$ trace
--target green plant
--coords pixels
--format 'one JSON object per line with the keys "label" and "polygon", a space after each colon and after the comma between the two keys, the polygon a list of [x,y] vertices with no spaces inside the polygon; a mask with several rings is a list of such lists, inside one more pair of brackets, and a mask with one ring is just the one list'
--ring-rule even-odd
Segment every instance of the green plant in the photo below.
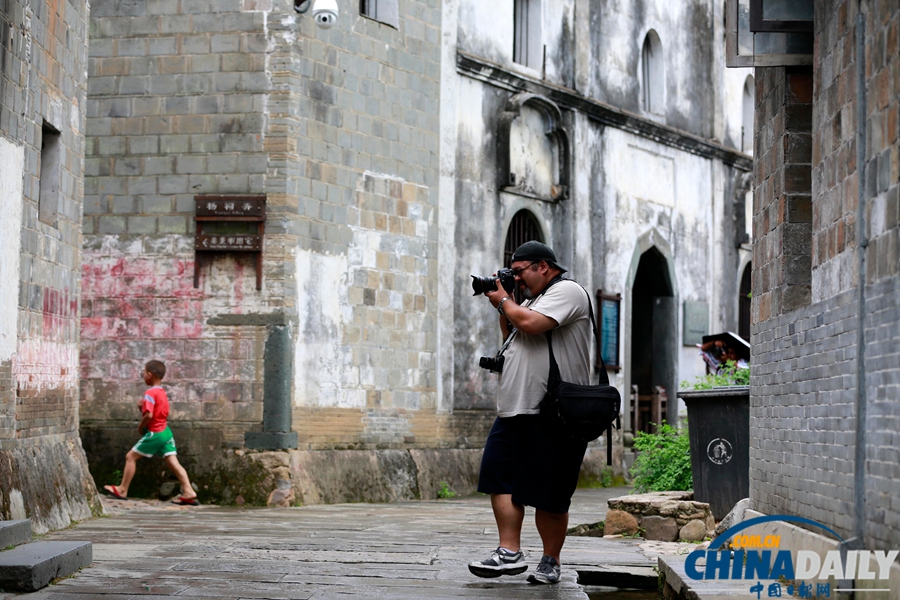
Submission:
{"label": "green plant", "polygon": [[750,369],[747,367],[740,368],[735,361],[727,361],[718,374],[709,374],[702,376],[698,376],[693,384],[686,381],[681,382],[681,388],[698,390],[711,389],[715,387],[719,387],[749,385]]}
{"label": "green plant", "polygon": [[[639,453],[630,471],[633,479],[635,493],[659,491],[684,491],[692,489],[692,481],[688,434],[683,434],[664,421],[655,433],[638,432],[634,440],[634,447]],[[683,424],[686,433],[686,420]]]}
{"label": "green plant", "polygon": [[616,487],[626,485],[625,478],[621,475],[615,475],[611,467],[604,467],[599,473],[591,472],[582,472],[579,476],[577,487],[593,489],[600,488]]}
{"label": "green plant", "polygon": [[457,496],[456,491],[455,493],[446,481],[442,481],[438,483],[439,487],[437,493],[437,497],[441,499],[448,499],[453,498]]}

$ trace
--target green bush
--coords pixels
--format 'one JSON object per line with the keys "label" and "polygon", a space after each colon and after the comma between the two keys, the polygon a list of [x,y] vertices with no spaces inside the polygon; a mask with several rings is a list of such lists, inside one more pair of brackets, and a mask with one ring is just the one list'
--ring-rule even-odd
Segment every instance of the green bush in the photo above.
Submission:
{"label": "green bush", "polygon": [[685,389],[702,390],[717,387],[749,385],[750,372],[749,368],[739,368],[734,361],[727,361],[718,374],[708,374],[704,376],[698,376],[693,384],[686,381],[682,382],[680,388]]}
{"label": "green bush", "polygon": [[444,481],[440,481],[438,485],[439,485],[439,489],[437,491],[437,497],[441,499],[449,499],[453,498],[457,496],[456,492],[452,490],[452,489],[448,483]]}
{"label": "green bush", "polygon": [[656,433],[638,432],[634,440],[634,447],[639,453],[630,471],[633,479],[635,493],[662,491],[686,491],[692,489],[692,478],[686,420],[683,424],[686,433],[682,434],[664,421]]}

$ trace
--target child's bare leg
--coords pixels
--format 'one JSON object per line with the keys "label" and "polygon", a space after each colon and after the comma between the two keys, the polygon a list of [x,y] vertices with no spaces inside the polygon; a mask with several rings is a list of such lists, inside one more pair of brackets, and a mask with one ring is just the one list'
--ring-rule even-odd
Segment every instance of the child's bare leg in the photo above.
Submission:
{"label": "child's bare leg", "polygon": [[192,486],[186,471],[180,464],[175,454],[164,457],[165,462],[168,468],[174,473],[180,484],[182,489],[182,497],[188,499],[195,498],[197,495]]}
{"label": "child's bare leg", "polygon": [[122,496],[127,496],[130,483],[136,471],[136,463],[142,456],[133,450],[130,450],[126,455],[126,462],[123,471],[122,482],[116,487]]}

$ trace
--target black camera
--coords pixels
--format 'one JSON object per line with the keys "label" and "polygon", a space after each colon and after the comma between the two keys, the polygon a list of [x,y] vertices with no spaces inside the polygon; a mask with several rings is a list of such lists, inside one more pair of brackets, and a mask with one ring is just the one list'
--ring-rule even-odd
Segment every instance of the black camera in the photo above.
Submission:
{"label": "black camera", "polygon": [[505,358],[502,354],[495,357],[481,357],[479,361],[479,367],[494,373],[502,373]]}
{"label": "black camera", "polygon": [[504,290],[509,294],[513,294],[515,287],[515,274],[512,269],[507,268],[503,268],[498,270],[496,277],[492,276],[480,277],[472,275],[472,287],[474,292],[473,297],[496,289],[495,281],[499,281]]}

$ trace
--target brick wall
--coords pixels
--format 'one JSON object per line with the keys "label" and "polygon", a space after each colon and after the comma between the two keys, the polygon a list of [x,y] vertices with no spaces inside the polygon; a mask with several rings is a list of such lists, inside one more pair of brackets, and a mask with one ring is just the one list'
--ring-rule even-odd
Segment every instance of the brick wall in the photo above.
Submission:
{"label": "brick wall", "polygon": [[[92,4],[87,137],[81,376],[86,428],[120,427],[135,419],[134,396],[140,391],[139,368],[150,357],[167,361],[173,423],[180,427],[221,429],[227,446],[241,446],[243,432],[260,426],[266,319],[290,324],[295,345],[294,426],[306,448],[413,446],[412,426],[396,412],[436,411],[436,277],[440,8],[423,0],[402,1],[398,29],[361,16],[353,5],[330,31],[317,29],[310,14],[298,15],[289,0],[161,1],[141,3],[100,0]],[[265,194],[267,201],[262,290],[256,290],[253,257],[225,253],[202,263],[199,288],[194,288],[193,203],[196,194]],[[450,443],[429,434],[436,444]]]}
{"label": "brick wall", "polygon": [[[205,255],[195,289],[194,198],[201,194],[265,194],[268,171],[267,138],[267,93],[272,85],[266,68],[272,41],[266,32],[266,14],[240,2],[121,2],[112,0],[92,2],[87,139],[81,369],[85,427],[95,428],[132,422],[138,417],[134,400],[143,387],[139,370],[148,359],[164,360],[169,370],[164,381],[172,403],[171,420],[182,427],[211,422],[223,430],[226,445],[243,446],[243,433],[261,421],[265,315],[278,317],[283,306],[285,228],[278,217],[286,209],[279,197],[267,197],[267,242],[263,254],[262,291],[256,290],[256,255],[232,253]],[[245,320],[221,321],[237,315]]]}
{"label": "brick wall", "polygon": [[[756,229],[754,245],[754,311],[751,393],[751,494],[755,507],[764,512],[798,514],[827,524],[846,537],[854,533],[856,416],[859,401],[866,406],[865,441],[866,548],[894,548],[900,541],[900,513],[894,499],[900,496],[897,438],[900,428],[897,375],[900,310],[896,301],[900,260],[898,217],[900,185],[898,108],[900,104],[900,7],[890,2],[865,2],[865,180],[860,184],[857,156],[859,137],[857,112],[862,91],[858,89],[857,3],[836,1],[816,1],[816,48],[812,100],[811,155],[812,220],[809,305],[792,310],[765,302],[766,293],[777,300],[777,287],[764,259],[769,256],[774,228]],[[779,128],[778,114],[763,104],[782,86],[789,87],[791,74],[783,69],[758,69],[758,136]],[[788,155],[778,155],[777,138],[758,138],[769,153],[760,155],[756,165],[758,184],[789,163]],[[754,218],[754,228],[766,227],[775,196],[762,184]],[[860,282],[858,202],[861,184],[865,206],[865,276]],[[857,386],[858,360],[865,362],[865,386]],[[859,328],[864,330],[865,346],[857,345]],[[791,105],[792,98],[786,95],[782,111]],[[858,286],[864,285],[862,303]]]}
{"label": "brick wall", "polygon": [[758,149],[754,169],[753,265],[756,273],[752,287],[751,321],[761,322],[809,303],[810,299],[810,265],[811,243],[810,134],[812,110],[812,75],[808,69],[761,68],[757,71],[757,100],[754,148]]}
{"label": "brick wall", "polygon": [[866,252],[866,388],[868,405],[866,465],[867,539],[883,548],[900,547],[900,508],[896,500],[900,495],[900,452],[897,447],[900,436],[900,382],[897,377],[900,358],[900,226],[897,219],[900,214],[900,7],[894,2],[878,2],[871,5],[866,16],[867,127],[866,180],[868,246]]}
{"label": "brick wall", "polygon": [[0,499],[0,518],[31,518],[36,532],[68,525],[71,519],[83,519],[100,508],[78,438],[78,363],[84,120],[88,26],[86,5],[58,0],[31,2],[7,0],[0,15],[0,136],[4,184],[0,188],[6,236],[19,236],[15,243],[3,242],[0,258],[8,301],[3,301],[3,320],[4,354],[0,359],[0,479],[3,483]]}

